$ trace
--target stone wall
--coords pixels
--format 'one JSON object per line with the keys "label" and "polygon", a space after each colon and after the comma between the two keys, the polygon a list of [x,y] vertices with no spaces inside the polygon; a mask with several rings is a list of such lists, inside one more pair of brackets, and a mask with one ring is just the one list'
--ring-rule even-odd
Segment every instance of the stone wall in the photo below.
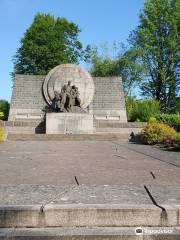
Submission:
{"label": "stone wall", "polygon": [[[37,121],[41,122],[44,116],[43,110],[46,105],[42,95],[42,84],[46,76],[34,75],[16,75],[15,77],[10,108],[9,121],[26,121],[28,120],[33,121]],[[99,119],[116,120],[122,122],[127,122],[123,90],[121,78],[117,77],[105,77],[101,78],[99,77],[97,78],[93,78],[95,86],[95,92],[93,101],[89,107],[89,112],[94,115],[95,119]]]}
{"label": "stone wall", "polygon": [[33,75],[16,75],[14,81],[12,96],[11,101],[9,117],[9,121],[16,121],[24,119],[25,120],[42,119],[44,115],[43,111],[42,111],[45,105],[45,103],[42,94],[42,84],[44,80],[45,76]]}
{"label": "stone wall", "polygon": [[[135,134],[141,131],[141,129],[145,127],[148,123],[138,122],[123,122],[112,120],[104,120],[100,119],[102,120],[95,120],[94,123],[94,133],[112,133],[129,134],[133,131]],[[25,121],[24,120],[20,121],[0,121],[0,126],[4,126],[3,127],[5,131],[5,135],[7,136],[7,133],[26,134],[43,133],[47,132],[46,131],[44,123],[38,124],[38,120],[29,121]]]}
{"label": "stone wall", "polygon": [[98,77],[94,78],[95,89],[95,93],[92,105],[91,107],[94,115],[96,119],[98,119],[119,120],[121,122],[127,122],[126,112],[124,95],[123,90],[122,81],[120,77]]}

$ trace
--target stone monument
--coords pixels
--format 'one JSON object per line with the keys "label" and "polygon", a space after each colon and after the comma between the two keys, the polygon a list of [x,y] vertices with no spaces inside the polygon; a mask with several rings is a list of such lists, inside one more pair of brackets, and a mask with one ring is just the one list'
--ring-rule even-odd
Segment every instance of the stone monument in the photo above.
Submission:
{"label": "stone monument", "polygon": [[9,115],[9,132],[18,133],[16,132],[27,133],[69,134],[90,133],[97,133],[100,127],[103,132],[111,131],[112,127],[119,128],[125,123],[127,122],[125,103],[121,77],[93,77],[85,70],[78,65],[70,64],[62,64],[52,69],[46,76],[36,75],[15,75]]}
{"label": "stone monument", "polygon": [[56,67],[52,69],[46,77],[43,84],[43,95],[48,107],[46,107],[46,134],[79,134],[83,133],[88,134],[93,133],[93,115],[88,112],[88,105],[92,102],[94,93],[94,83],[92,78],[88,72],[87,72],[79,66],[71,64],[64,64]]}

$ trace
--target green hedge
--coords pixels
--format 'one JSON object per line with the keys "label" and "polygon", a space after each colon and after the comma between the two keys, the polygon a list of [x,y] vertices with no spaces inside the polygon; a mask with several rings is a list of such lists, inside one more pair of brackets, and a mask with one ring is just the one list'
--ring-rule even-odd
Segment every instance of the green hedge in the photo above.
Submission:
{"label": "green hedge", "polygon": [[155,116],[158,122],[159,122],[167,124],[172,127],[178,132],[180,132],[180,115],[176,114],[159,114]]}

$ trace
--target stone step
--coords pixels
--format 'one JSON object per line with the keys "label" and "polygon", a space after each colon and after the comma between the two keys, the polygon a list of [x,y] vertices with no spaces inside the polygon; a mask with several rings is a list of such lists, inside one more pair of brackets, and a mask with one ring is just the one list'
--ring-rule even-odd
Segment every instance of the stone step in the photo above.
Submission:
{"label": "stone step", "polygon": [[153,205],[134,205],[136,206],[129,205],[125,206],[116,204],[62,204],[58,205],[52,204],[48,204],[44,206],[40,205],[10,206],[0,206],[0,228],[22,228],[29,227],[27,228],[52,227],[123,227],[149,227],[180,227],[180,206],[164,206],[164,211],[160,208]]}
{"label": "stone step", "polygon": [[131,136],[129,135],[133,132],[135,134],[136,134],[140,133],[142,129],[140,128],[111,128],[105,127],[107,128],[96,128],[96,133],[100,134],[103,133],[107,133],[105,134],[109,133],[114,134],[112,133],[117,134],[126,134],[127,136]]}
{"label": "stone step", "polygon": [[109,120],[95,119],[94,123],[97,127],[104,128],[108,127],[115,128],[142,128],[146,126],[148,124],[145,122],[122,122],[115,120]]}
{"label": "stone step", "polygon": [[129,135],[129,133],[105,133],[101,132],[103,133],[89,134],[67,134],[69,135],[61,134],[24,134],[12,133],[8,133],[7,138],[7,140],[16,141],[69,141],[67,140],[72,141],[78,140],[76,141],[93,140],[102,141],[121,140],[126,140],[127,142]]}
{"label": "stone step", "polygon": [[150,228],[152,227],[144,228],[128,228],[130,227],[122,228],[111,227],[109,228],[101,227],[103,228],[36,228],[32,229],[32,228],[26,229],[28,228],[21,229],[15,228],[17,229],[0,229],[0,240],[41,240],[39,239],[46,240],[101,240],[99,239],[106,240],[163,240],[180,240],[180,228]]}

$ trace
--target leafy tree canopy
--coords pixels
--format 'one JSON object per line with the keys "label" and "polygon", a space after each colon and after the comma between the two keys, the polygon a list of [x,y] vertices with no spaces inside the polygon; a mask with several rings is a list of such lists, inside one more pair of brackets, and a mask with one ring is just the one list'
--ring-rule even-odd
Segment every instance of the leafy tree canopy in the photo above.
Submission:
{"label": "leafy tree canopy", "polygon": [[122,43],[119,47],[117,44],[113,43],[112,47],[112,51],[114,56],[110,56],[108,49],[108,47],[104,45],[102,51],[102,53],[99,52],[97,47],[93,47],[95,48],[89,46],[88,52],[90,53],[91,65],[90,71],[92,75],[96,77],[115,76],[121,76],[122,78],[125,94],[126,95],[131,95],[132,90],[138,83],[142,81],[144,70],[143,64],[139,61],[139,54],[140,54],[138,50],[132,48],[128,49],[123,46]]}
{"label": "leafy tree canopy", "polygon": [[64,18],[56,18],[48,14],[38,13],[35,17],[33,22],[30,27],[26,31],[24,36],[21,40],[21,44],[19,49],[14,57],[14,73],[23,74],[46,74],[49,70],[58,65],[64,63],[78,63],[80,59],[82,59],[84,55],[82,44],[78,39],[78,35],[80,30],[76,24],[72,22],[70,22]]}
{"label": "leafy tree canopy", "polygon": [[144,95],[153,97],[159,101],[161,106],[161,110],[165,112],[174,112],[175,110],[177,96],[179,91],[180,83],[179,73],[180,59],[180,0],[146,0],[143,10],[140,15],[140,23],[137,29],[131,34],[130,39],[133,48],[140,50],[142,54],[140,57],[144,63],[146,67],[147,73],[147,77],[141,89]]}

